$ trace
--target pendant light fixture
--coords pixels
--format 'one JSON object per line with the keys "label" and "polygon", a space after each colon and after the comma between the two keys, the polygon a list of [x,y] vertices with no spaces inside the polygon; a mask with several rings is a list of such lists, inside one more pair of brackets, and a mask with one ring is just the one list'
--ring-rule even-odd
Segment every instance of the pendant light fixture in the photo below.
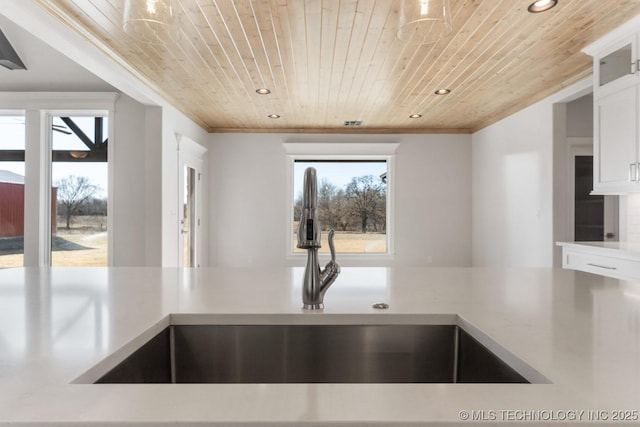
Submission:
{"label": "pendant light fixture", "polygon": [[399,12],[399,24],[397,36],[400,41],[424,44],[432,44],[452,32],[451,15],[451,10],[449,4],[449,0],[401,0]]}
{"label": "pendant light fixture", "polygon": [[125,0],[124,4],[123,25],[123,29],[128,35],[137,40],[152,44],[160,44],[167,36],[170,29],[174,27],[175,13],[173,5],[173,0]]}

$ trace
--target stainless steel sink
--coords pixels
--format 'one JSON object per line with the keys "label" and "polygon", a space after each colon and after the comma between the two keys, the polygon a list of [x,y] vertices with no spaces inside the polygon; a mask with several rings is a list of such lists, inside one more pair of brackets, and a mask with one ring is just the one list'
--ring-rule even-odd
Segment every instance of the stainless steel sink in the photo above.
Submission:
{"label": "stainless steel sink", "polygon": [[172,325],[161,332],[100,378],[97,383],[529,383],[526,379],[457,325]]}

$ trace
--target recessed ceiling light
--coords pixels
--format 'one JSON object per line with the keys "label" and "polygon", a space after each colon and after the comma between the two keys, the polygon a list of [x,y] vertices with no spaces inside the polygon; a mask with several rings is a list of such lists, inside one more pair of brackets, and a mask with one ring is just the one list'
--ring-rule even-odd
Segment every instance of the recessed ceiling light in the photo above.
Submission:
{"label": "recessed ceiling light", "polygon": [[437,95],[446,95],[450,93],[452,91],[449,89],[439,89],[434,92]]}
{"label": "recessed ceiling light", "polygon": [[420,118],[423,116],[420,114],[412,114],[408,116],[410,117],[408,118],[417,119],[415,118]]}
{"label": "recessed ceiling light", "polygon": [[269,94],[272,92],[269,89],[265,88],[260,88],[256,90],[256,93],[263,95]]}
{"label": "recessed ceiling light", "polygon": [[552,8],[557,5],[558,0],[538,0],[533,3],[529,6],[527,10],[531,13],[538,13],[546,11]]}
{"label": "recessed ceiling light", "polygon": [[280,118],[280,115],[276,114],[271,114],[267,116],[272,119],[276,119]]}

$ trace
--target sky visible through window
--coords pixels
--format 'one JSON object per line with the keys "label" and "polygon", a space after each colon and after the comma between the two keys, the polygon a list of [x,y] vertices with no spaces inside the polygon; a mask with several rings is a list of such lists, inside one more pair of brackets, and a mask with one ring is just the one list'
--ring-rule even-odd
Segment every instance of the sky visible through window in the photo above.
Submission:
{"label": "sky visible through window", "polygon": [[[108,186],[107,177],[107,163],[87,162],[89,163],[74,162],[76,163],[60,163],[52,172],[52,184],[70,175],[89,178],[92,184],[99,186],[101,191],[95,195],[99,198],[106,198]],[[0,150],[23,150],[25,145],[25,127],[24,116],[0,116]],[[52,150],[71,150],[84,151],[89,149],[73,134],[69,135],[55,131],[52,140]],[[73,117],[74,122],[82,129],[89,138],[93,138],[94,117]],[[10,171],[24,176],[25,172],[24,162],[0,162],[0,169]],[[59,117],[53,117],[53,125],[66,126]],[[107,138],[108,127],[105,118],[104,137]]]}
{"label": "sky visible through window", "polygon": [[[0,116],[0,150],[25,150],[25,135],[24,116]],[[5,170],[24,176],[25,172],[25,166],[24,162],[0,162],[0,170]]]}
{"label": "sky visible through window", "polygon": [[[98,198],[106,198],[108,186],[107,177],[107,162],[89,162],[85,163],[79,162],[68,163],[64,162],[57,162],[56,167],[52,169],[52,184],[71,175],[78,177],[87,177],[92,184],[97,185],[100,189],[94,196]],[[68,135],[62,132],[54,131],[52,141],[52,150],[68,150],[87,151],[88,147],[74,134]],[[72,119],[83,131],[89,138],[93,139],[94,135],[94,117],[72,117]],[[53,117],[53,125],[66,127],[63,121],[58,117]],[[107,119],[104,119],[103,138],[108,138],[108,130]]]}
{"label": "sky visible through window", "polygon": [[351,182],[352,178],[362,176],[371,175],[378,177],[387,171],[387,166],[386,162],[333,162],[329,161],[323,162],[306,162],[297,160],[294,164],[294,199],[302,195],[304,173],[307,167],[312,167],[316,168],[318,185],[321,183],[324,177],[332,184],[342,189]]}

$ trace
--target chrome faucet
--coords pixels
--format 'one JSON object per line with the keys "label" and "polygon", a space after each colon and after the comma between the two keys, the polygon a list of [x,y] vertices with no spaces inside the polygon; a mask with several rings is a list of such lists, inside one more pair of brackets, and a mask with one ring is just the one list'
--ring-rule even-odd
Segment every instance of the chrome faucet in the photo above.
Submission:
{"label": "chrome faucet", "polygon": [[335,248],[333,242],[334,230],[329,231],[328,237],[331,259],[324,269],[320,270],[317,251],[321,246],[321,231],[316,211],[317,203],[317,180],[315,168],[310,167],[305,170],[303,194],[303,205],[298,230],[298,248],[307,249],[307,260],[303,282],[302,295],[304,309],[314,310],[324,308],[323,301],[324,295],[327,290],[340,274],[340,268],[335,259]]}

